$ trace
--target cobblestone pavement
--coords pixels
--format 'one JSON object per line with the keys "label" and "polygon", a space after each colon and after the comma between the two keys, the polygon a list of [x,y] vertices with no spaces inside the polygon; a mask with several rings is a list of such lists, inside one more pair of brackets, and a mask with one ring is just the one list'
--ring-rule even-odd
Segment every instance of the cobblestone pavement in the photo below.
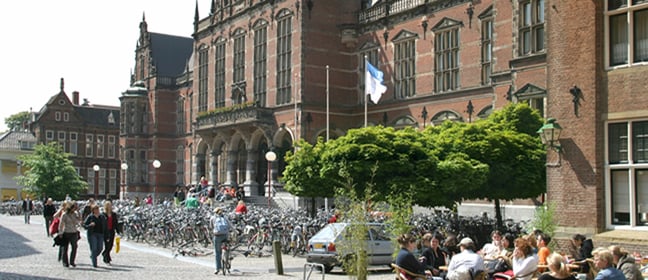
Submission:
{"label": "cobblestone pavement", "polygon": [[[232,273],[226,276],[213,274],[214,268],[214,254],[202,257],[174,257],[170,249],[151,247],[141,243],[122,241],[119,254],[112,253],[114,262],[109,266],[99,262],[99,267],[93,268],[90,261],[88,244],[84,232],[79,243],[76,268],[65,268],[57,260],[58,247],[53,247],[51,238],[46,237],[43,216],[32,216],[31,224],[24,224],[23,216],[12,216],[0,215],[0,280],[11,279],[193,279],[216,278],[281,280],[296,279],[303,279],[304,273],[305,258],[282,255],[284,274],[279,276],[276,272],[274,257],[246,257],[237,254],[232,262]],[[393,273],[385,267],[370,268],[371,273],[369,279],[381,280],[394,279]],[[331,273],[323,275],[316,271],[312,272],[309,279],[351,279],[337,268]]]}

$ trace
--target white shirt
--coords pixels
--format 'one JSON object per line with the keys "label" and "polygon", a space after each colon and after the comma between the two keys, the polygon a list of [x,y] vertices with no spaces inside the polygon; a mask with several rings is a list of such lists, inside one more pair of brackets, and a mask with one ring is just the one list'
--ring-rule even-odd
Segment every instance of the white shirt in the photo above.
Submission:
{"label": "white shirt", "polygon": [[514,275],[520,280],[531,280],[537,270],[538,260],[537,255],[531,255],[523,259],[519,258],[513,258],[512,262]]}
{"label": "white shirt", "polygon": [[473,268],[474,271],[479,270],[484,270],[484,262],[482,257],[471,250],[465,249],[460,253],[453,256],[448,266],[448,272],[455,270],[461,267],[468,269]]}

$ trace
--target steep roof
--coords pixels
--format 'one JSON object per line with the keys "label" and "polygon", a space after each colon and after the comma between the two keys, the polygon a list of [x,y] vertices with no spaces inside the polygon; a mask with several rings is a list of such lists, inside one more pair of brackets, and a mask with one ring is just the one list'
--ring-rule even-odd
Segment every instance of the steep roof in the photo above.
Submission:
{"label": "steep roof", "polygon": [[190,58],[193,51],[193,39],[191,38],[158,33],[149,32],[150,35],[151,49],[153,59],[153,63],[156,68],[158,76],[167,77],[176,77],[181,75],[185,70],[186,63]]}
{"label": "steep roof", "polygon": [[36,143],[37,140],[35,136],[29,132],[23,131],[10,131],[0,135],[0,149],[5,150],[21,150],[21,142],[29,142]]}
{"label": "steep roof", "polygon": [[84,122],[89,125],[98,126],[102,126],[106,127],[113,126],[118,127],[120,119],[120,112],[119,107],[98,105],[92,106],[75,106],[74,108]]}

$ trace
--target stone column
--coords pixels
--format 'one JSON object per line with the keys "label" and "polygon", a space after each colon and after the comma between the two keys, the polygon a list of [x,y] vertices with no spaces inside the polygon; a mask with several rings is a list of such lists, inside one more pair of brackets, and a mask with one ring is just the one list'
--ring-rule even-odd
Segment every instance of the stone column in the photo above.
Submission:
{"label": "stone column", "polygon": [[205,155],[202,154],[196,154],[192,163],[192,173],[191,178],[192,178],[189,183],[193,185],[193,184],[197,184],[200,180],[200,174],[198,166],[201,158]]}
{"label": "stone column", "polygon": [[237,182],[235,181],[236,175],[235,177],[236,167],[236,160],[238,153],[238,151],[228,151],[227,154],[227,166],[225,182],[222,184],[225,186],[237,186]]}
{"label": "stone column", "polygon": [[220,151],[212,151],[210,154],[210,169],[208,173],[209,175],[209,181],[210,181],[212,185],[216,186],[219,182],[218,181],[218,158],[220,154]]}
{"label": "stone column", "polygon": [[258,182],[255,181],[257,171],[256,168],[256,162],[258,155],[258,150],[252,149],[247,150],[246,172],[245,173],[246,178],[244,184],[245,196],[258,195],[259,193],[258,186]]}

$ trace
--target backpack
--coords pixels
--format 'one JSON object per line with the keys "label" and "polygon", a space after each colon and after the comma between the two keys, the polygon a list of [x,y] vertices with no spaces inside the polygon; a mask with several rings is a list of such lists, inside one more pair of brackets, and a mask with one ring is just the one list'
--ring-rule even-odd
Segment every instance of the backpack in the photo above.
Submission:
{"label": "backpack", "polygon": [[229,230],[229,224],[226,219],[226,218],[222,216],[218,216],[215,220],[214,230],[215,234],[221,235],[222,234],[228,234]]}
{"label": "backpack", "polygon": [[60,225],[60,220],[57,216],[56,219],[55,217],[50,225],[49,230],[50,235],[56,235],[54,234],[58,233],[59,223]]}

